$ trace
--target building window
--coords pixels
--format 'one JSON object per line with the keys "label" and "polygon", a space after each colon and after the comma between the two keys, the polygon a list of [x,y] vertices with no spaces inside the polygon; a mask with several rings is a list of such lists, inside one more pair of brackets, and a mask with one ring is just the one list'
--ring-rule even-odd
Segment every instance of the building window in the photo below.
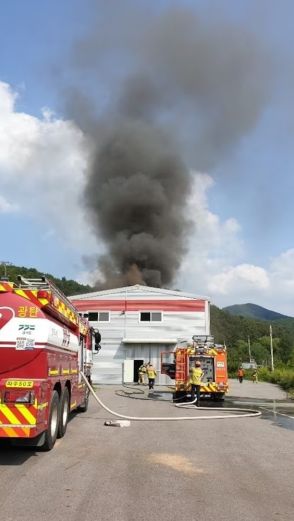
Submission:
{"label": "building window", "polygon": [[152,312],[151,315],[151,321],[156,322],[161,322],[162,320],[162,313],[160,312]]}
{"label": "building window", "polygon": [[98,312],[89,312],[88,315],[88,320],[91,321],[98,321]]}
{"label": "building window", "polygon": [[100,311],[102,312],[89,312],[87,317],[89,321],[98,322],[109,322],[110,320],[110,313],[108,312],[104,312]]}
{"label": "building window", "polygon": [[162,320],[162,312],[140,312],[140,322],[161,322]]}
{"label": "building window", "polygon": [[109,322],[110,320],[110,313],[108,312],[99,312],[98,315],[98,322]]}

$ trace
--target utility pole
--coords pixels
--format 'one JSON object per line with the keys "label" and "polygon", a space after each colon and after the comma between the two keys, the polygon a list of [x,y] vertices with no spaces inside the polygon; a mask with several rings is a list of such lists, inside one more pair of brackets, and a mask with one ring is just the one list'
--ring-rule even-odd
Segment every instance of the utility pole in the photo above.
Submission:
{"label": "utility pole", "polygon": [[271,371],[274,371],[274,367],[273,350],[273,346],[272,331],[272,327],[270,324],[270,344],[271,360]]}
{"label": "utility pole", "polygon": [[248,343],[249,357],[249,361],[251,364],[251,349],[250,340],[250,336],[248,336]]}
{"label": "utility pole", "polygon": [[11,266],[12,264],[11,262],[7,261],[0,261],[0,263],[3,267],[4,265],[4,277],[7,277],[7,266]]}

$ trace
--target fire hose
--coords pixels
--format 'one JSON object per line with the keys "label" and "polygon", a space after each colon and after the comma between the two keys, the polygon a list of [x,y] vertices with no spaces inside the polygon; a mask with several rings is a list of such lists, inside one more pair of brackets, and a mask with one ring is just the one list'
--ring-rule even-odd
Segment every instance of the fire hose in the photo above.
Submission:
{"label": "fire hose", "polygon": [[[222,411],[226,411],[228,412],[232,411],[242,413],[240,414],[212,415],[213,416],[188,416],[166,417],[140,417],[124,415],[112,410],[104,404],[95,391],[85,375],[82,371],[80,373],[90,392],[93,396],[97,403],[105,410],[110,414],[124,420],[141,421],[170,421],[203,420],[224,419],[235,418],[256,417],[261,416],[261,412],[252,409],[230,408],[222,408]],[[217,408],[209,408],[201,407],[200,411],[210,410],[208,411],[216,410],[220,410]],[[185,405],[181,403],[181,407],[186,407],[195,403],[195,401]],[[176,405],[177,407],[180,405]],[[193,408],[195,410],[194,405]]]}

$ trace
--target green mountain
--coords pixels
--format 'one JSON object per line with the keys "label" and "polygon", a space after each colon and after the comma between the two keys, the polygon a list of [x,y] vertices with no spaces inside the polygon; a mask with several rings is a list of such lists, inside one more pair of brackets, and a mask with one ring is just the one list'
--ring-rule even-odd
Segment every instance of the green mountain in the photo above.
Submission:
{"label": "green mountain", "polygon": [[213,305],[211,307],[211,333],[214,337],[217,343],[225,343],[229,346],[234,346],[238,341],[242,339],[247,342],[249,336],[252,342],[263,336],[269,335],[269,326],[268,322],[238,315],[232,315],[224,309],[220,309]]}
{"label": "green mountain", "polygon": [[[270,325],[268,320],[258,320],[240,315],[234,316],[225,310],[220,309],[215,306],[211,306],[211,333],[214,337],[217,343],[226,343],[228,351],[228,363],[230,371],[235,371],[240,363],[249,361],[249,339],[250,341],[250,351],[251,357],[255,359],[258,364],[268,366],[270,365]],[[273,347],[275,363],[280,363],[292,366],[294,362],[294,318],[282,318],[271,321],[272,329]]]}
{"label": "green mountain", "polygon": [[223,308],[223,310],[234,316],[240,316],[248,318],[252,318],[258,320],[274,321],[284,319],[288,319],[293,317],[287,316],[251,303],[240,305],[234,305]]}

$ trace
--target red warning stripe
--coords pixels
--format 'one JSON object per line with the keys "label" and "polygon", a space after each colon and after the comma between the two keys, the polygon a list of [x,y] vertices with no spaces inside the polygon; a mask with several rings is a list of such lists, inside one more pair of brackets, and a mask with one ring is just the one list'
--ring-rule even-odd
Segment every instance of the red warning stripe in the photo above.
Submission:
{"label": "red warning stripe", "polygon": [[[8,407],[10,406],[3,407],[3,404],[0,408],[0,425],[8,425],[10,424],[14,426],[10,428],[8,427],[1,427],[4,429],[11,429],[15,432],[7,435],[10,436],[14,436],[14,433],[16,437],[19,436],[27,436],[27,428],[22,425],[29,425],[28,420],[22,415],[20,410],[14,407]],[[28,409],[33,411],[34,411],[33,407]],[[19,434],[15,431],[16,427]]]}
{"label": "red warning stripe", "polygon": [[0,425],[0,438],[5,438],[10,437],[8,438],[26,437],[30,437],[31,429],[28,427],[18,428],[20,427],[4,427]]}
{"label": "red warning stripe", "polygon": [[29,290],[20,289],[16,289],[15,292],[17,294],[22,297],[26,298],[33,303],[38,307],[42,307],[40,300],[37,298],[33,291]]}
{"label": "red warning stripe", "polygon": [[154,311],[185,312],[205,312],[205,300],[190,299],[152,300],[123,300],[101,300],[95,300],[73,300],[72,302],[78,310],[83,311],[109,311]]}
{"label": "red warning stripe", "polygon": [[0,426],[0,437],[6,437],[4,438],[11,437],[19,437],[19,436],[16,431],[11,427],[1,427],[1,423]]}

